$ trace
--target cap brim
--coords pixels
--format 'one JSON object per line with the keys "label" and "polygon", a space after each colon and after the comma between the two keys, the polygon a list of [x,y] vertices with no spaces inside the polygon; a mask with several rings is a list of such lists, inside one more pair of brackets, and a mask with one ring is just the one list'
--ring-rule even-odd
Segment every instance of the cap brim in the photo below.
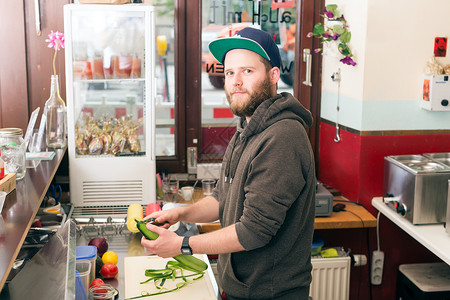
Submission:
{"label": "cap brim", "polygon": [[213,41],[209,43],[209,48],[211,52],[216,59],[223,64],[224,57],[227,52],[234,49],[246,49],[254,52],[260,55],[269,61],[271,60],[263,48],[256,42],[252,40],[246,38],[240,37],[228,37],[226,38],[221,38]]}

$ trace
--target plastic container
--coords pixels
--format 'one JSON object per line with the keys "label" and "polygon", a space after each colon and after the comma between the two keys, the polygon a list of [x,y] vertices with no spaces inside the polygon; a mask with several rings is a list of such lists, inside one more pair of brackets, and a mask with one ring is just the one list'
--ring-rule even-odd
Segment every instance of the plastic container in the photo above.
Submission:
{"label": "plastic container", "polygon": [[314,235],[313,237],[312,248],[311,254],[312,256],[320,254],[322,248],[324,244],[324,243],[323,239],[319,236],[318,235]]}
{"label": "plastic container", "polygon": [[[83,287],[83,291],[85,295],[85,300],[87,297],[88,291],[91,280],[90,279],[91,265],[90,261],[86,260],[77,260],[76,263],[76,279],[77,281],[79,277]],[[78,297],[78,291],[76,291],[77,299]],[[81,296],[80,299],[84,299]],[[78,288],[77,285],[76,288]]]}
{"label": "plastic container", "polygon": [[90,270],[89,283],[93,281],[95,278],[96,268],[97,248],[94,246],[88,245],[90,246],[77,246],[76,249],[76,256],[77,264],[79,260],[86,260],[90,262]]}
{"label": "plastic container", "polygon": [[[78,270],[76,270],[75,289],[75,300],[87,300],[87,294],[85,286],[85,283],[83,283],[83,279],[80,274]],[[89,273],[85,274],[86,279],[87,278],[89,277]],[[87,264],[89,267],[90,269],[90,264],[88,261]]]}

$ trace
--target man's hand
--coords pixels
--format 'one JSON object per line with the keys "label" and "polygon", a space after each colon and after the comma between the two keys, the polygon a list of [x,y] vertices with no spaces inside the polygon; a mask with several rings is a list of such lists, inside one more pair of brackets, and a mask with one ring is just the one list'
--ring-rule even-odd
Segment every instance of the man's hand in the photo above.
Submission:
{"label": "man's hand", "polygon": [[167,210],[154,212],[147,217],[146,218],[146,219],[151,218],[155,218],[155,223],[161,224],[165,224],[164,225],[160,226],[166,229],[170,227],[170,225],[172,225],[178,222],[179,220],[180,215],[177,209],[169,209],[171,210]]}
{"label": "man's hand", "polygon": [[155,240],[149,240],[143,236],[141,240],[141,245],[146,249],[147,254],[155,254],[161,257],[166,258],[175,256],[181,253],[181,248],[183,237],[179,236],[175,233],[169,230],[151,224],[147,224],[147,229],[148,229],[158,234],[160,236]]}

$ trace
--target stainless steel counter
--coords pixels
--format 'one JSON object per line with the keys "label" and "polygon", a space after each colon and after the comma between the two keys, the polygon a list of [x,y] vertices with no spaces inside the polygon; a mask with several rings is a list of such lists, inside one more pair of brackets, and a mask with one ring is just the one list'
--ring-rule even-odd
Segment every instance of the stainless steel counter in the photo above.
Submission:
{"label": "stainless steel counter", "polygon": [[[117,266],[119,271],[117,276],[112,279],[104,279],[104,282],[112,285],[118,290],[119,294],[118,300],[123,300],[125,295],[125,267],[124,260],[126,257],[147,256],[145,251],[140,242],[142,237],[142,233],[132,233],[125,229],[121,234],[101,235],[106,238],[108,243],[108,251],[114,251],[118,256],[118,261]],[[215,299],[221,299],[216,281],[215,280],[213,271],[205,254],[204,259],[208,264],[207,277],[210,281],[209,284],[215,292]],[[76,242],[77,246],[83,246],[87,245],[92,237],[88,237],[84,234],[80,234],[80,229],[79,227]],[[179,299],[185,293],[171,293],[169,297],[172,299]],[[202,298],[207,299],[211,299],[206,297],[207,291],[205,291],[205,295],[199,295],[198,299]]]}
{"label": "stainless steel counter", "polygon": [[7,230],[6,236],[0,238],[0,271],[1,277],[0,286],[0,290],[2,289],[14,262],[24,241],[28,231],[32,224],[47,190],[60,164],[66,149],[60,149],[55,151],[56,154],[52,161],[43,161],[35,168],[28,168],[25,177],[16,183],[16,189],[7,195],[3,209],[1,213],[6,224]]}

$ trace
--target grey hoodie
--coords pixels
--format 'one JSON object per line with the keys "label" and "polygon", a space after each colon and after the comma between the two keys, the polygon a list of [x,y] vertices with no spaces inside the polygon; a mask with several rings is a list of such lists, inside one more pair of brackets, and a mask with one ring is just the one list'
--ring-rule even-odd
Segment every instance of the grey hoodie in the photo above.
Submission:
{"label": "grey hoodie", "polygon": [[312,115],[290,93],[282,93],[263,102],[257,109],[248,124],[242,119],[235,134],[229,144],[223,159],[221,176],[213,195],[219,202],[219,216],[222,228],[236,223],[237,238],[246,251],[220,255],[218,265],[219,283],[227,294],[234,297],[250,299],[272,299],[294,289],[309,287],[311,280],[311,251],[315,210],[314,198],[316,181],[313,154],[306,131],[312,124]]}

